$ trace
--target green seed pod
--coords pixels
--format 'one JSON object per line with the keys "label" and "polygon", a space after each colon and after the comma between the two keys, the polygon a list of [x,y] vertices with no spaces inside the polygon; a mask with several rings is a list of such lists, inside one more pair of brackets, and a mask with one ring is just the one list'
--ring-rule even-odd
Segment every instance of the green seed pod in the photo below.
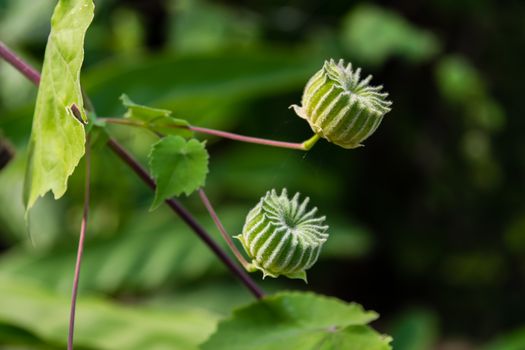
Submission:
{"label": "green seed pod", "polygon": [[390,111],[391,102],[386,99],[388,93],[381,93],[383,86],[370,86],[371,74],[364,80],[360,79],[361,68],[357,68],[354,72],[351,62],[345,67],[343,59],[336,63],[333,59],[324,62],[324,66],[306,84],[302,98],[302,106],[291,105],[298,116],[308,121],[312,129],[316,134],[341,147],[350,149],[362,146],[361,142],[368,138],[377,129],[386,113]]}
{"label": "green seed pod", "polygon": [[292,199],[288,198],[286,189],[283,189],[279,196],[275,190],[270,190],[248,214],[241,235],[236,236],[241,242],[246,252],[252,260],[248,270],[252,272],[258,270],[263,271],[263,278],[267,276],[275,277],[282,275],[292,278],[299,278],[306,281],[306,271],[316,262],[322,246],[328,237],[327,231],[328,226],[323,225],[325,217],[316,217],[317,207],[307,211],[308,197],[300,203],[299,198],[300,194],[296,193]]}

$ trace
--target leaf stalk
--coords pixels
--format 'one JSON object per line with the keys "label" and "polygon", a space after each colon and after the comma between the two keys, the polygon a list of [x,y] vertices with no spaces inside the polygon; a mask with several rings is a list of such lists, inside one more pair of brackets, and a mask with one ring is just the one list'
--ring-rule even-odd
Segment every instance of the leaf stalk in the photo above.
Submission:
{"label": "leaf stalk", "polygon": [[[254,137],[246,136],[229,132],[190,125],[188,126],[174,124],[172,125],[165,125],[165,127],[183,129],[187,129],[196,132],[220,137],[237,141],[274,147],[289,149],[301,150],[305,151],[310,150],[320,137],[316,135],[304,142],[300,143],[286,142]],[[143,122],[125,119],[123,118],[98,118],[102,121],[111,124],[115,124],[132,126],[144,128],[149,128],[148,124]]]}
{"label": "leaf stalk", "polygon": [[224,239],[237,259],[246,270],[251,271],[251,264],[246,261],[246,260],[239,250],[238,250],[230,236],[227,232],[207,196],[204,190],[202,188],[198,190],[199,196],[202,202],[206,208],[210,216]]}
{"label": "leaf stalk", "polygon": [[78,288],[80,276],[80,272],[83,253],[86,234],[90,200],[90,187],[91,165],[90,137],[87,135],[86,140],[85,163],[85,182],[83,212],[80,230],[78,247],[77,250],[77,255],[75,267],[72,291],[68,337],[67,350],[73,350],[73,344],[75,320],[77,296],[78,296]]}

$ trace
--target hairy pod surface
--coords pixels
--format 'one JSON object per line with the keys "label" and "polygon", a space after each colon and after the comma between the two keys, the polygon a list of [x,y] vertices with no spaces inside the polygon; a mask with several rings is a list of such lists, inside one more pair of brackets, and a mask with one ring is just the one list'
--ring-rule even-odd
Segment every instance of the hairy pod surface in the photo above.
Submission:
{"label": "hairy pod surface", "polygon": [[374,133],[380,124],[385,114],[390,111],[391,102],[386,99],[389,94],[381,92],[383,86],[369,86],[372,76],[368,75],[365,79],[360,79],[361,69],[357,68],[354,72],[351,62],[346,67],[342,59],[337,63],[331,58],[306,84],[302,98],[302,106],[291,105],[298,116],[308,121],[312,129],[316,134],[341,147],[350,149],[362,146],[361,142]]}
{"label": "hairy pod surface", "polygon": [[325,217],[315,217],[318,208],[306,209],[310,198],[306,197],[301,203],[299,200],[300,194],[296,193],[292,199],[288,198],[287,192],[284,188],[279,196],[275,190],[268,191],[248,214],[241,235],[236,236],[241,242],[246,252],[252,260],[249,270],[254,271],[259,270],[263,272],[263,278],[267,276],[274,277],[281,275],[291,278],[298,278],[306,281],[306,272],[318,259],[322,246],[328,237],[327,230],[329,226],[323,225]]}

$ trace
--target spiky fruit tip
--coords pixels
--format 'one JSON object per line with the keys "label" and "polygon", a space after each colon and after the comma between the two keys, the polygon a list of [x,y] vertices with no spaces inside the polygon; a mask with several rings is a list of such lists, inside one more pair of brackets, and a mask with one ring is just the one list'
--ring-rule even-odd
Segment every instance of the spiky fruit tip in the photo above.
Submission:
{"label": "spiky fruit tip", "polygon": [[302,106],[294,105],[290,106],[298,116],[306,120],[309,124],[314,133],[339,146],[350,149],[362,146],[361,142],[373,134],[379,126],[385,114],[391,110],[391,101],[387,100],[388,93],[382,93],[382,86],[369,86],[372,76],[368,75],[365,79],[360,79],[361,69],[353,70],[351,62],[346,66],[342,59],[337,62],[330,58],[323,66],[306,84],[302,98]]}
{"label": "spiky fruit tip", "polygon": [[264,277],[269,276],[274,278],[283,275],[289,278],[303,279],[306,283],[306,272],[317,260],[323,245],[328,237],[328,226],[324,225],[325,217],[316,217],[317,208],[306,210],[310,198],[306,197],[301,203],[299,200],[300,194],[296,193],[290,200],[284,188],[279,196],[275,190],[268,191],[248,214],[241,234],[235,237],[240,240],[244,249],[252,260],[247,269],[252,272],[258,270],[262,271]]}

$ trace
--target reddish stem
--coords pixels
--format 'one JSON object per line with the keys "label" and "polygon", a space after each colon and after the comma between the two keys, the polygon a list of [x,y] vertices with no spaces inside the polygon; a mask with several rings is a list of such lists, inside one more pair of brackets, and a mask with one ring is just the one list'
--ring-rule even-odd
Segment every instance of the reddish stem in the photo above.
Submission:
{"label": "reddish stem", "polygon": [[[167,127],[188,129],[195,132],[216,136],[242,142],[250,143],[282,148],[301,150],[309,150],[310,147],[304,143],[297,143],[278,141],[261,138],[246,136],[228,132],[212,129],[189,125],[188,126],[180,125],[168,125]],[[98,118],[102,121],[112,124],[116,124],[132,126],[144,128],[148,128],[148,124],[146,123],[120,118]]]}
{"label": "reddish stem", "polygon": [[75,321],[76,305],[81,264],[82,260],[84,243],[86,234],[89,209],[90,195],[90,174],[91,166],[90,151],[89,134],[86,140],[85,165],[85,182],[84,205],[77,251],[76,265],[75,265],[70,314],[67,350],[73,350],[73,342]]}
{"label": "reddish stem", "polygon": [[243,266],[246,270],[250,264],[246,261],[244,257],[239,251],[235,245],[231,237],[227,232],[215,211],[204,190],[202,188],[198,190],[200,198],[221,234],[224,239],[238,260]]}
{"label": "reddish stem", "polygon": [[40,81],[40,76],[39,72],[29,65],[10,50],[4,43],[0,41],[0,57],[4,58],[8,62],[15,68],[24,75],[31,81],[36,85],[38,85]]}
{"label": "reddish stem", "polygon": [[193,131],[225,138],[243,142],[270,146],[284,148],[301,150],[305,150],[303,143],[295,143],[279,141],[271,140],[260,138],[245,136],[233,133],[222,131],[206,128],[194,126],[189,126],[188,128]]}

